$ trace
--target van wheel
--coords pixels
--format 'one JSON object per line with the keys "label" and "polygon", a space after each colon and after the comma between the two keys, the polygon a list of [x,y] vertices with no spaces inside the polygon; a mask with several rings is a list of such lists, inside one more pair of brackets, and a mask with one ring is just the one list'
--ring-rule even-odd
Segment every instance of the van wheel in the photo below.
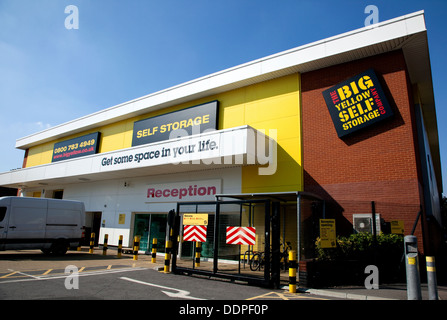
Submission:
{"label": "van wheel", "polygon": [[41,250],[45,255],[49,255],[51,253],[51,249],[41,249]]}
{"label": "van wheel", "polygon": [[53,243],[51,247],[51,253],[54,255],[63,255],[67,252],[68,248],[68,244],[64,241],[58,241],[54,243]]}

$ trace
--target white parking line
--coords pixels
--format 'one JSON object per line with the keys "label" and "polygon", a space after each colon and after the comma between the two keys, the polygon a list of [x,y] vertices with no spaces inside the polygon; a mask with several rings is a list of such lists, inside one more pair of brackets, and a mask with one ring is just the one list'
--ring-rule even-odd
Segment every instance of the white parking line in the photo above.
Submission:
{"label": "white parking line", "polygon": [[[11,270],[13,269],[8,269],[9,271],[13,271],[17,274],[23,275],[29,277],[36,279],[39,277],[32,275],[22,272],[18,271]],[[31,279],[26,279],[29,280]]]}
{"label": "white parking line", "polygon": [[[22,282],[37,281],[46,280],[61,279],[66,278],[73,275],[73,273],[62,275],[58,275],[50,276],[52,275],[40,276],[36,276],[23,273],[18,271],[15,273],[18,273],[32,278],[0,281],[0,284]],[[86,272],[78,273],[78,276],[90,276],[107,274],[125,272],[148,270],[148,268],[139,267],[135,268],[128,268],[116,269],[102,270]]]}
{"label": "white parking line", "polygon": [[194,300],[204,300],[206,299],[189,296],[190,292],[188,291],[170,287],[159,285],[138,280],[125,277],[120,277],[120,279],[140,284],[148,286],[156,287],[162,289],[174,291],[176,292],[174,293],[167,291],[162,290],[160,291],[170,297],[177,298],[189,299]]}

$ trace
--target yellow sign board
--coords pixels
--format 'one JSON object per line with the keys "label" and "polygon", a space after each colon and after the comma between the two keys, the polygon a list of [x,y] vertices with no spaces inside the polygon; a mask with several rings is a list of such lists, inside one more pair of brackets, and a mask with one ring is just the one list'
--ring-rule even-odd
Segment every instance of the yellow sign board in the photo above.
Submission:
{"label": "yellow sign board", "polygon": [[127,215],[123,214],[119,214],[119,219],[118,223],[121,224],[125,224],[125,216]]}
{"label": "yellow sign board", "polygon": [[390,220],[391,228],[391,233],[394,234],[404,234],[404,222],[401,220],[392,220],[391,222]]}
{"label": "yellow sign board", "polygon": [[193,214],[183,214],[183,225],[200,225],[204,226],[208,225],[208,214],[202,213],[197,213]]}
{"label": "yellow sign board", "polygon": [[335,219],[321,219],[319,220],[320,226],[320,244],[321,248],[335,248],[336,246],[336,234]]}

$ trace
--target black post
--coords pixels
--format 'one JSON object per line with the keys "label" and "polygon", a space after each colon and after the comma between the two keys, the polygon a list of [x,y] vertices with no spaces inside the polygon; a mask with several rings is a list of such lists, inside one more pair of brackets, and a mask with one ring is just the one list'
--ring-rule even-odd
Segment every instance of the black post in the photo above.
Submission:
{"label": "black post", "polygon": [[214,248],[213,257],[213,273],[217,273],[218,267],[218,255],[219,245],[218,247],[219,239],[219,230],[220,210],[220,203],[216,203],[216,208],[214,226],[214,239],[213,250]]}
{"label": "black post", "polygon": [[177,208],[174,215],[173,224],[173,229],[172,250],[172,258],[171,256],[172,264],[172,272],[175,273],[176,271],[176,265],[177,255],[179,251],[179,247],[178,237],[180,233],[180,221],[179,210],[179,206],[177,203]]}
{"label": "black post", "polygon": [[371,201],[372,218],[372,231],[374,239],[375,242],[376,240],[376,232],[377,234],[376,225],[376,219],[375,206],[375,202],[373,201]]}
{"label": "black post", "polygon": [[280,253],[280,202],[273,202],[272,205],[272,279],[273,285],[275,289],[279,288],[280,284],[280,262],[281,258]]}
{"label": "black post", "polygon": [[271,278],[270,277],[270,224],[270,209],[271,203],[268,199],[265,203],[265,246],[264,250],[265,254],[264,277],[264,280],[270,283]]}
{"label": "black post", "polygon": [[373,201],[371,201],[372,219],[372,225],[373,243],[373,261],[376,266],[377,264],[377,236],[376,223],[376,219],[375,202]]}

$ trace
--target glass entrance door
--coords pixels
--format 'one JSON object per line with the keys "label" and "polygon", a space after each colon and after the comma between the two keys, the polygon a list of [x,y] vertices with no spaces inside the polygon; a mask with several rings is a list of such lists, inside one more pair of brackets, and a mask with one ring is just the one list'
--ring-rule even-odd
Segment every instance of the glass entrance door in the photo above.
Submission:
{"label": "glass entrance door", "polygon": [[134,231],[134,236],[140,236],[140,249],[138,250],[146,251],[148,250],[149,228],[149,224],[150,216],[149,214],[136,214],[135,216]]}
{"label": "glass entrance door", "polygon": [[138,214],[135,214],[134,231],[134,236],[140,236],[140,251],[151,251],[151,249],[153,238],[157,238],[157,252],[165,252],[166,225],[167,223],[167,214],[153,214],[142,213]]}
{"label": "glass entrance door", "polygon": [[149,239],[149,243],[150,245],[148,249],[151,248],[153,238],[157,238],[157,252],[165,252],[166,240],[165,242],[166,236],[167,215],[165,214],[151,214],[150,230]]}

